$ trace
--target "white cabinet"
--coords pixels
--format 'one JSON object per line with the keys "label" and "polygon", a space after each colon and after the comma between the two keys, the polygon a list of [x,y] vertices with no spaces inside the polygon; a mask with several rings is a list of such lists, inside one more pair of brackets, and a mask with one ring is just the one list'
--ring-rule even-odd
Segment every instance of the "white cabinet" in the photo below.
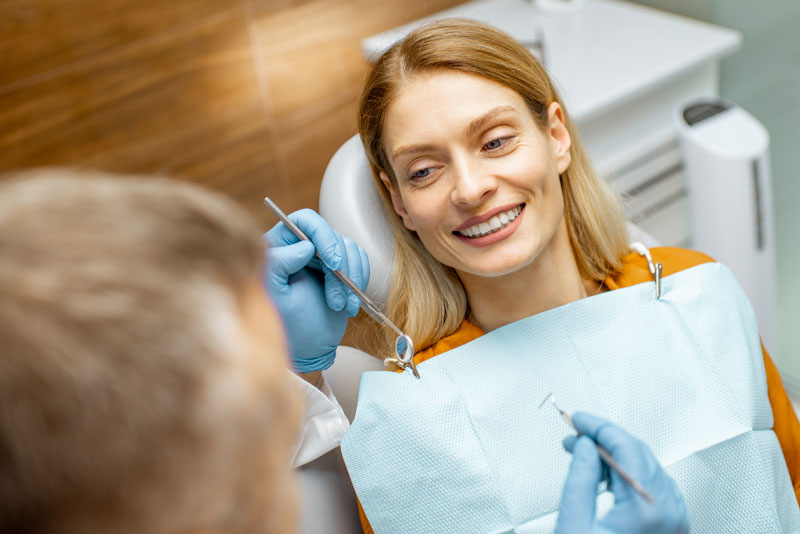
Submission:
{"label": "white cabinet", "polygon": [[542,47],[531,46],[531,50],[538,55],[543,53],[545,64],[560,91],[569,113],[578,126],[584,142],[597,170],[625,197],[628,217],[664,244],[691,246],[685,183],[672,120],[674,106],[692,95],[718,95],[718,61],[737,49],[742,36],[736,31],[656,10],[632,3],[613,0],[587,0],[580,9],[564,12],[545,11],[524,0],[476,0],[366,39],[361,44],[366,59],[376,57],[412,29],[428,21],[446,17],[466,17],[484,21],[505,31],[523,43],[544,42]]}

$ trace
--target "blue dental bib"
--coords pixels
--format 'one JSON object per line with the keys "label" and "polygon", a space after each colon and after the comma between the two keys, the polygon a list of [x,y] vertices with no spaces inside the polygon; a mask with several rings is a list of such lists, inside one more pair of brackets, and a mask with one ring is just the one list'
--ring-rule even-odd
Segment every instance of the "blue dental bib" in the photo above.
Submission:
{"label": "blue dental bib", "polygon": [[[571,456],[562,449],[561,440],[571,432],[552,409],[538,409],[539,402],[552,391],[566,411],[586,411],[605,417],[646,442],[683,491],[693,533],[757,533],[800,532],[800,513],[777,438],[772,430],[773,418],[767,394],[763,357],[754,315],[745,295],[726,266],[709,262],[663,278],[661,299],[656,299],[653,283],[645,283],[587,298],[512,323],[419,365],[420,380],[409,373],[369,372],[362,376],[356,417],[341,447],[354,488],[376,534],[437,533],[522,534],[552,532]],[[610,492],[598,492],[598,516],[614,505]]]}

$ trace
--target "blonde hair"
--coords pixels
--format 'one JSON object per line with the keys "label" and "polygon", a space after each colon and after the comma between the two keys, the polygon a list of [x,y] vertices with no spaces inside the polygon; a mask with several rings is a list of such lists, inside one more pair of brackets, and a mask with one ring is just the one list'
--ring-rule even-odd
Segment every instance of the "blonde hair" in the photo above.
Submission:
{"label": "blonde hair", "polygon": [[[453,70],[474,74],[499,83],[517,92],[526,102],[535,120],[543,128],[549,123],[548,106],[553,102],[561,103],[557,92],[542,65],[525,47],[504,33],[488,25],[465,19],[445,19],[422,27],[394,45],[380,57],[368,76],[361,96],[359,114],[359,131],[396,242],[393,278],[387,308],[388,316],[415,340],[418,350],[428,347],[455,331],[467,315],[468,305],[465,291],[455,271],[439,262],[430,255],[414,232],[407,230],[393,208],[389,192],[379,179],[380,171],[385,171],[393,185],[398,184],[384,148],[382,133],[387,110],[410,77],[437,70]],[[620,202],[607,183],[594,173],[576,128],[562,104],[564,121],[571,138],[571,165],[561,176],[565,219],[571,245],[581,277],[598,281],[620,272],[627,247],[626,225]]]}
{"label": "blonde hair", "polygon": [[[247,293],[261,281],[265,250],[254,222],[230,200],[190,185],[164,179],[119,177],[54,169],[16,175],[0,186],[0,532],[161,532],[220,526],[185,524],[219,512],[231,532],[262,532],[265,514],[283,515],[283,510],[266,510],[271,499],[266,480],[253,481],[255,467],[264,472],[289,462],[285,457],[293,439],[293,428],[283,429],[287,398],[272,390],[256,409],[231,402],[238,390],[231,384],[232,362],[242,358],[241,310]],[[223,487],[236,491],[237,495],[221,495]]]}

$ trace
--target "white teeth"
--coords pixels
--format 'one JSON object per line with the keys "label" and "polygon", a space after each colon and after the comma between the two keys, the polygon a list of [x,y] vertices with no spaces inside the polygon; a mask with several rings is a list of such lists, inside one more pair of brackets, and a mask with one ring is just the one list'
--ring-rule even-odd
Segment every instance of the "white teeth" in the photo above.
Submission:
{"label": "white teeth", "polygon": [[499,214],[486,221],[457,232],[466,237],[481,237],[497,231],[503,228],[512,222],[519,214],[522,210],[521,205]]}

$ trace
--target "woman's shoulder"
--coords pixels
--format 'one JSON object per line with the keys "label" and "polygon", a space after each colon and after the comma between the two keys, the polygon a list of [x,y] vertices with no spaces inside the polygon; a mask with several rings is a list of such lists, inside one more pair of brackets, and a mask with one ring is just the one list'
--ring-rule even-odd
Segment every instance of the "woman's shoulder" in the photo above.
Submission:
{"label": "woman's shoulder", "polygon": [[433,345],[416,353],[414,360],[418,364],[435,356],[458,347],[480,337],[484,333],[481,328],[465,319],[456,331],[442,339]]}
{"label": "woman's shoulder", "polygon": [[[716,261],[709,256],[697,251],[676,247],[652,247],[650,253],[653,261],[661,263],[663,267],[662,276],[666,276],[705,263]],[[623,258],[623,269],[617,276],[606,278],[605,283],[609,289],[615,289],[653,280],[646,259],[636,252],[631,252]]]}

